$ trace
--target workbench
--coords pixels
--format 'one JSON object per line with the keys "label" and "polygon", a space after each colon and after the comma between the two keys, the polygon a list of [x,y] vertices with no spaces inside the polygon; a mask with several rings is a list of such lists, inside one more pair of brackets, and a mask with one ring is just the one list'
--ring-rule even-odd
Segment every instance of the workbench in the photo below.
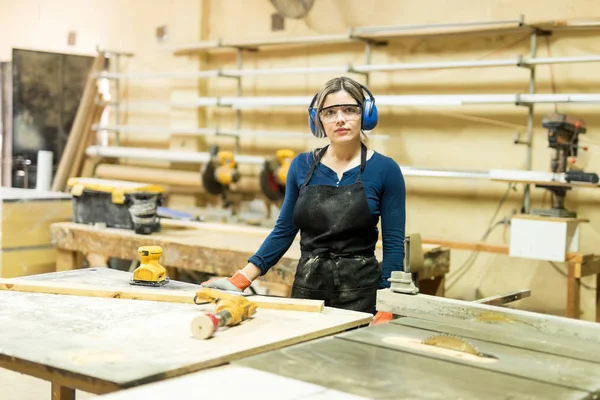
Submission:
{"label": "workbench", "polygon": [[[566,254],[567,272],[567,293],[566,316],[570,318],[580,319],[581,278],[592,275],[596,275],[596,287],[600,289],[600,255],[569,252]],[[509,246],[474,242],[461,242],[445,240],[429,239],[423,239],[423,243],[447,247],[445,248],[456,249],[502,254],[508,256],[510,252]],[[596,289],[596,313],[595,321],[600,323],[600,290]]]}
{"label": "workbench", "polygon": [[[110,257],[132,260],[137,259],[138,247],[146,245],[155,245],[163,247],[163,255],[159,261],[165,267],[196,271],[217,276],[230,276],[247,264],[247,260],[256,252],[271,230],[265,228],[211,223],[167,220],[162,219],[161,224],[161,231],[150,235],[141,235],[129,230],[108,228],[68,222],[55,223],[50,226],[51,242],[57,249],[57,272],[81,267],[81,256],[100,255],[105,260]],[[415,275],[422,293],[443,296],[445,277],[450,268],[450,251],[438,245],[423,245],[424,265]],[[272,294],[289,297],[300,254],[299,242],[297,238],[276,266],[257,280],[280,290]],[[377,258],[382,261],[382,250],[380,242],[376,250]],[[173,276],[174,270],[170,269],[168,274]]]}
{"label": "workbench", "polygon": [[[215,336],[207,340],[194,339],[191,332],[191,321],[204,311],[214,311],[214,304],[193,304],[194,293],[200,289],[198,285],[171,281],[167,288],[190,296],[190,304],[120,298],[119,292],[140,288],[129,285],[131,273],[102,268],[59,272],[12,279],[14,287],[4,281],[0,296],[0,367],[29,375],[52,382],[53,400],[74,399],[76,389],[96,394],[103,394],[158,381],[229,363],[234,360],[367,325],[373,320],[370,314],[323,307],[322,312],[292,311],[259,308],[255,317],[237,326],[220,329]],[[101,297],[16,291],[18,282],[33,285],[71,285],[77,287],[85,286],[114,292],[113,298],[100,293],[91,293]],[[163,288],[141,288],[159,294]]]}

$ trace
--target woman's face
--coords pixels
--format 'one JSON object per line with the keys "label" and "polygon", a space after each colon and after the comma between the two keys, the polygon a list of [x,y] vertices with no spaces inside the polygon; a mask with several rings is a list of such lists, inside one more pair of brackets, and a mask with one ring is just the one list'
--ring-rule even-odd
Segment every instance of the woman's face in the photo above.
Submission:
{"label": "woman's face", "polygon": [[332,143],[340,143],[351,142],[356,140],[360,141],[360,134],[362,110],[355,99],[347,92],[342,90],[328,95],[324,100],[322,109],[319,113],[319,117],[322,123],[327,136]]}

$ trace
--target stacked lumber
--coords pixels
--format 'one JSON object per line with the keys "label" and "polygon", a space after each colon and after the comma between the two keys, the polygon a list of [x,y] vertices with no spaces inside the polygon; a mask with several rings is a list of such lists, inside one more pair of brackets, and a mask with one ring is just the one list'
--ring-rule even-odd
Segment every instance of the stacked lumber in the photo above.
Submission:
{"label": "stacked lumber", "polygon": [[75,118],[63,153],[60,160],[52,185],[52,191],[65,191],[68,179],[81,174],[85,156],[85,149],[94,143],[95,139],[95,134],[92,129],[93,125],[98,123],[104,109],[104,105],[99,101],[100,93],[97,84],[96,77],[96,73],[102,70],[105,59],[103,54],[98,54],[93,62]]}

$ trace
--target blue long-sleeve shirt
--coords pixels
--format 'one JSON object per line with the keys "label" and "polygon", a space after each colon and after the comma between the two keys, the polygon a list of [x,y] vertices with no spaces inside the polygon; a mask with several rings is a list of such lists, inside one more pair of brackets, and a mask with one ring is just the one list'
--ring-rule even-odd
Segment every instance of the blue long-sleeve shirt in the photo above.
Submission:
{"label": "blue long-sleeve shirt", "polygon": [[[387,280],[395,270],[403,270],[405,227],[406,216],[405,211],[406,190],[404,179],[398,164],[389,157],[374,152],[362,173],[362,178],[375,230],[380,218],[383,249],[381,288],[386,288],[391,285]],[[255,254],[248,260],[260,268],[263,275],[282,258],[293,242],[298,230],[293,221],[293,212],[299,192],[313,160],[312,151],[298,154],[292,161],[287,176],[285,197],[275,227]],[[339,183],[336,172],[319,162],[308,185],[323,185],[342,186],[355,183],[359,173],[360,165],[345,172]]]}

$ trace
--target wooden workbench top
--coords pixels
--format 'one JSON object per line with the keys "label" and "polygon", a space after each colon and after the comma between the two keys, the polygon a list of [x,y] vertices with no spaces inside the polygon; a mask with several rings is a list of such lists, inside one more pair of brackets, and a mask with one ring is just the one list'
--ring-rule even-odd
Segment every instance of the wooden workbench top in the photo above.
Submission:
{"label": "wooden workbench top", "polygon": [[[161,231],[148,235],[140,235],[130,230],[100,227],[70,222],[62,222],[51,224],[51,243],[59,249],[58,270],[78,268],[70,264],[73,258],[68,256],[61,258],[60,250],[133,260],[138,259],[138,246],[155,245],[163,247],[163,255],[160,260],[161,265],[198,271],[217,276],[230,276],[247,264],[248,260],[259,248],[271,230],[265,228],[196,222],[183,222],[164,220],[161,223]],[[297,239],[276,265],[268,273],[258,279],[291,287],[300,255],[300,247]],[[425,263],[423,279],[435,276],[442,276],[449,271],[449,252],[438,245],[423,244]],[[378,248],[376,252],[378,259],[382,261],[382,249]]]}
{"label": "wooden workbench top", "polygon": [[[178,304],[163,302],[0,291],[0,366],[48,380],[59,381],[61,385],[94,393],[104,393],[180,375],[223,364],[235,359],[328,335],[367,324],[372,320],[372,315],[368,314],[328,308],[319,313],[259,309],[255,317],[236,327],[221,330],[210,340],[198,340],[193,337],[190,328],[191,321],[204,311],[214,311],[214,305]],[[125,286],[132,274],[122,271],[81,269],[72,271],[18,279],[81,283],[107,287],[114,284],[115,279]],[[182,290],[188,290],[187,284],[182,284]]]}

